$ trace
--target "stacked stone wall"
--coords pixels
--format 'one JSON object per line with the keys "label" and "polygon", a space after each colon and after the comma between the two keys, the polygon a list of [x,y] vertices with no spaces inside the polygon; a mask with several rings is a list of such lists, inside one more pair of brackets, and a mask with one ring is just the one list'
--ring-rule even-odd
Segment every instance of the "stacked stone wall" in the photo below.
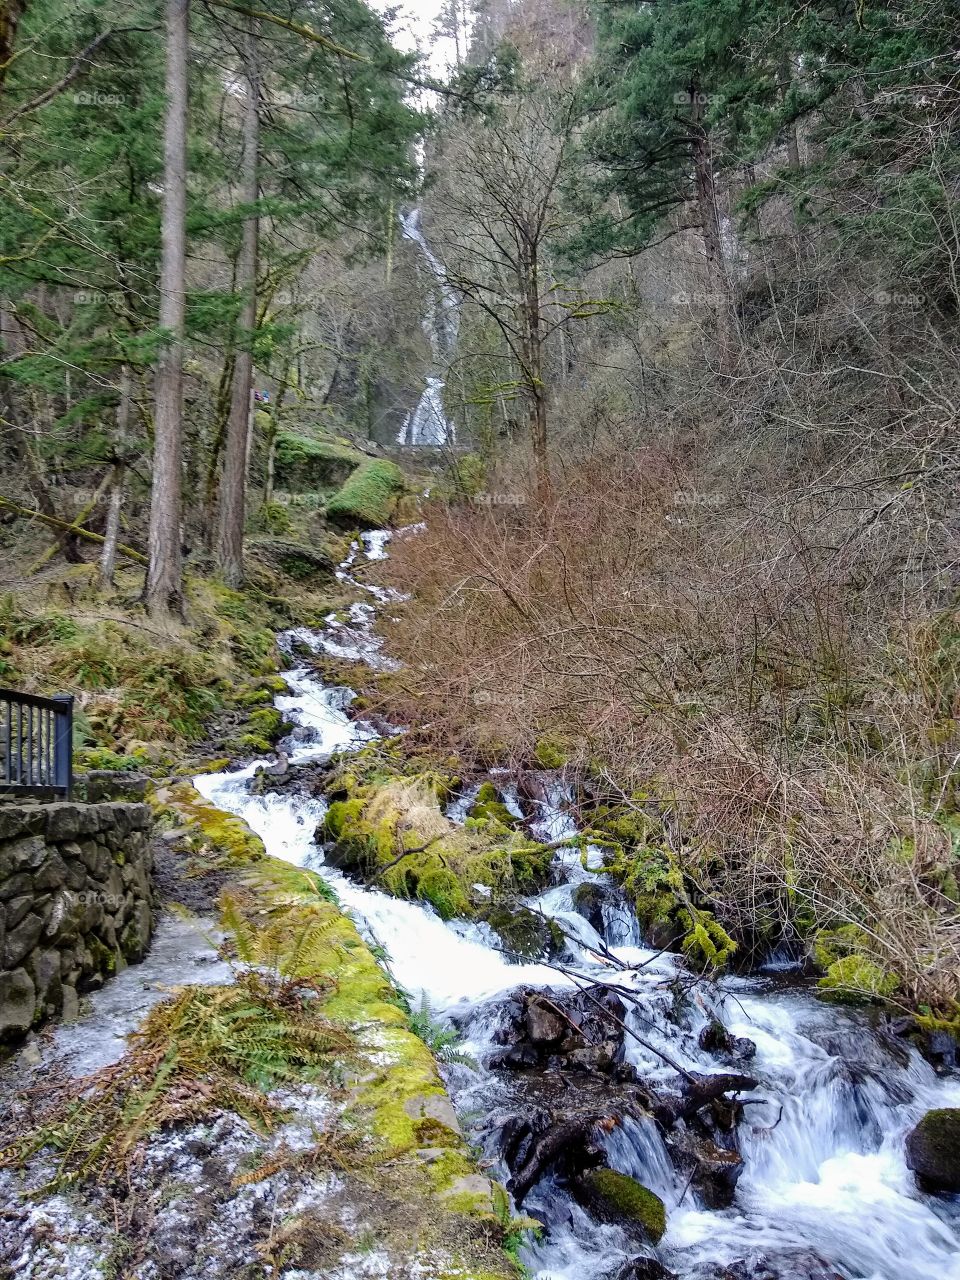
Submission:
{"label": "stacked stone wall", "polygon": [[79,994],[99,986],[119,969],[144,958],[154,922],[151,880],[150,809],[146,804],[127,801],[84,803],[67,801],[47,804],[0,804],[0,1043],[15,1043],[51,1016],[70,1017],[76,1012]]}

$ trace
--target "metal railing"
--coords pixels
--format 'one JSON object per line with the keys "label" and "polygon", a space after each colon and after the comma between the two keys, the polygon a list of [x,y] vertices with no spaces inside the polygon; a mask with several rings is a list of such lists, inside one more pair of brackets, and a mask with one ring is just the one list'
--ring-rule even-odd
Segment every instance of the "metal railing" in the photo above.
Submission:
{"label": "metal railing", "polygon": [[0,688],[0,792],[43,798],[69,797],[72,786],[72,745],[73,695],[59,695],[49,698]]}

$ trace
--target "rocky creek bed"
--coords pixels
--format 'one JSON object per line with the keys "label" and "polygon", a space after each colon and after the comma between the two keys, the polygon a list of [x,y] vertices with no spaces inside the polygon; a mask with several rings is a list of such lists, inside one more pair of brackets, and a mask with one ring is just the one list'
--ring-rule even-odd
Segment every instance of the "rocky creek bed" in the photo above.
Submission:
{"label": "rocky creek bed", "polygon": [[[459,1060],[444,1066],[445,1094],[430,1060],[418,1056],[403,1013],[387,999],[354,1001],[349,1013],[360,1030],[364,1063],[348,1080],[282,1093],[284,1120],[265,1138],[232,1115],[151,1137],[132,1177],[128,1224],[105,1221],[117,1197],[76,1187],[4,1212],[7,1266],[22,1276],[251,1277],[346,1280],[355,1276],[488,1277],[515,1273],[514,1259],[540,1280],[918,1280],[960,1277],[960,1202],[916,1178],[915,1125],[932,1109],[960,1107],[960,1082],[862,1012],[822,1003],[802,984],[772,973],[704,982],[675,954],[646,946],[638,922],[604,871],[601,850],[576,847],[576,805],[563,770],[487,778],[515,831],[514,862],[526,865],[531,842],[551,851],[548,870],[510,908],[530,926],[524,943],[482,909],[463,914],[383,891],[388,875],[360,876],[331,830],[327,775],[378,737],[378,729],[350,714],[351,690],[322,681],[305,661],[291,669],[277,708],[296,726],[279,765],[268,761],[194,779],[203,803],[241,819],[263,841],[268,863],[313,869],[334,892],[366,957],[378,957],[413,1009],[460,1034]],[[34,1074],[92,1068],[85,1044],[121,1046],[143,1012],[129,990],[193,980],[189,966],[210,965],[209,981],[227,981],[214,939],[196,940],[173,954],[163,925],[151,958],[96,997],[88,1022],[58,1030]],[[365,1089],[372,1116],[395,1090],[403,1123],[415,1129],[400,1160],[365,1167],[312,1159]],[[375,606],[389,604],[389,592],[368,586],[369,599],[321,632],[291,632],[287,647],[389,666],[373,631]],[[444,798],[444,839],[465,859],[475,857],[467,818],[484,778]],[[369,533],[340,572],[364,590],[357,564],[384,556],[387,535]],[[7,1192],[40,1187],[49,1171],[43,1154],[5,1176]],[[497,894],[483,882],[472,886],[480,900]],[[132,1242],[130,1258],[117,1257],[124,1238]]]}

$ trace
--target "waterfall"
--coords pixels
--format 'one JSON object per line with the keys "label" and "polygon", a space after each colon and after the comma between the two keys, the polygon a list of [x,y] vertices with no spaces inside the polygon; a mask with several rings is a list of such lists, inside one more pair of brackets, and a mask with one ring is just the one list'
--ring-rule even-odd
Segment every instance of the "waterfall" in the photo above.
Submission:
{"label": "waterfall", "polygon": [[443,402],[444,379],[455,349],[459,324],[460,300],[456,292],[448,283],[443,265],[432,251],[422,232],[420,208],[416,208],[401,218],[401,229],[404,237],[417,245],[434,281],[422,323],[430,343],[432,370],[426,381],[426,386],[416,406],[407,416],[398,436],[398,443],[409,446],[436,447],[455,443],[455,427],[446,417]]}

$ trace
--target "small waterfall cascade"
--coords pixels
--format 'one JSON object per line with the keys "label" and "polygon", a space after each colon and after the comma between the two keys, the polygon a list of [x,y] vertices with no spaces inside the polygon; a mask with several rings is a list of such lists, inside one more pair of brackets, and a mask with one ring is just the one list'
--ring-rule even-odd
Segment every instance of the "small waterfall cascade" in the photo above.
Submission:
{"label": "small waterfall cascade", "polygon": [[398,444],[414,447],[441,447],[455,442],[455,428],[446,416],[443,403],[443,393],[446,373],[453,355],[458,335],[460,298],[448,282],[443,265],[433,252],[422,231],[422,214],[419,207],[400,218],[403,237],[417,245],[434,281],[422,323],[430,344],[433,370],[426,380],[426,386],[417,404],[409,413],[398,436]]}
{"label": "small waterfall cascade", "polygon": [[[515,1103],[516,1084],[496,1064],[506,1007],[519,987],[563,994],[609,978],[609,956],[624,966],[616,979],[636,997],[630,1020],[643,1037],[628,1043],[627,1059],[648,1081],[670,1086],[665,1056],[686,1071],[715,1073],[718,1061],[700,1046],[699,1034],[714,1017],[757,1047],[749,1068],[759,1083],[740,1135],[745,1167],[731,1207],[717,1210],[701,1202],[677,1170],[655,1121],[627,1118],[607,1139],[609,1166],[638,1179],[663,1199],[668,1229],[654,1257],[672,1275],[692,1280],[960,1280],[960,1198],[923,1195],[905,1164],[903,1141],[928,1108],[960,1106],[960,1079],[939,1076],[914,1050],[875,1031],[863,1013],[820,1003],[807,991],[770,976],[730,977],[704,987],[678,1012],[672,989],[690,976],[681,957],[648,949],[629,905],[614,897],[595,927],[574,909],[574,890],[600,868],[599,850],[586,850],[588,874],[576,849],[555,854],[555,886],[526,900],[526,907],[554,920],[568,939],[562,971],[543,962],[509,960],[489,926],[462,920],[444,922],[427,906],[357,884],[326,864],[313,836],[326,804],[316,797],[250,792],[256,763],[241,771],[199,776],[194,783],[213,803],[246,819],[274,855],[321,872],[368,937],[389,955],[390,972],[405,991],[456,1025],[476,1066],[448,1068],[449,1091],[491,1173],[507,1182],[495,1116]],[[594,1220],[551,1173],[536,1186],[522,1208],[545,1224],[544,1236],[522,1251],[532,1280],[613,1280],[634,1275],[637,1249],[620,1228]],[[293,694],[277,703],[299,727],[291,764],[369,741],[375,731],[347,714],[352,692],[326,686],[305,667],[286,673]],[[557,842],[576,831],[571,791],[561,777],[543,773],[539,811],[529,822],[535,838]],[[373,607],[363,605],[350,635],[350,652],[380,669],[386,659],[372,630]],[[378,560],[387,552],[384,534],[367,534],[341,570],[348,581],[355,555]],[[336,631],[295,634],[318,650],[341,652],[344,636]],[[448,817],[463,822],[470,799],[452,801]],[[504,801],[519,813],[516,794],[506,785]]]}
{"label": "small waterfall cascade", "polygon": [[[655,1248],[587,1211],[555,1168],[534,1183],[519,1210],[544,1224],[541,1238],[528,1237],[520,1256],[531,1280],[954,1280],[960,1280],[960,1197],[925,1195],[905,1163],[905,1135],[929,1109],[960,1106],[960,1077],[938,1074],[913,1048],[879,1028],[860,1010],[825,1004],[777,972],[698,983],[682,956],[651,950],[628,903],[604,873],[600,850],[559,847],[554,856],[550,886],[523,900],[522,908],[552,921],[564,938],[561,961],[517,960],[489,925],[466,919],[442,920],[427,904],[393,897],[328,865],[315,835],[327,803],[311,784],[271,790],[252,785],[264,759],[238,769],[199,775],[193,784],[210,803],[247,821],[273,856],[320,872],[416,1007],[424,999],[434,1016],[457,1027],[467,1059],[444,1067],[449,1092],[484,1169],[505,1184],[512,1174],[504,1153],[504,1120],[535,1113],[539,1089],[560,1090],[562,1110],[601,1103],[623,1117],[601,1140],[607,1165],[649,1187],[666,1206],[666,1232]],[[560,1002],[611,980],[630,999],[623,1060],[644,1085],[669,1094],[684,1071],[705,1078],[724,1069],[702,1035],[717,1020],[753,1047],[748,1069],[755,1082],[737,1129],[743,1168],[731,1199],[723,1208],[707,1203],[676,1163],[671,1132],[663,1132],[648,1108],[630,1112],[623,1078],[508,1069],[502,1058],[523,992]],[[295,727],[283,747],[293,771],[375,740],[378,729],[349,713],[353,690],[321,680],[302,651],[359,659],[379,671],[392,663],[374,629],[377,607],[389,607],[395,592],[363,582],[363,566],[386,556],[389,539],[417,536],[414,529],[365,533],[340,567],[340,577],[367,597],[319,629],[296,628],[279,637],[295,663],[275,704]],[[230,982],[214,937],[174,919],[163,925],[146,963],[126,970],[94,997],[88,1020],[55,1029],[53,1057],[74,1075],[84,1074],[117,1059],[143,1015],[175,982]],[[519,787],[509,774],[495,779],[508,809],[541,841],[555,844],[578,833],[574,790],[562,773],[533,770]],[[55,1271],[35,1269],[25,1252],[16,1271],[34,1280],[82,1280],[99,1273],[90,1230],[59,1196],[36,1208],[72,1245],[74,1265]],[[389,1273],[358,1268],[347,1271],[285,1271],[290,1280],[369,1280]],[[158,1148],[184,1182],[191,1157],[181,1135],[171,1132]],[[309,1129],[310,1097],[292,1096],[284,1142]],[[447,808],[450,820],[464,823],[477,790],[469,788]],[[577,910],[585,887],[603,890],[589,919]],[[440,1280],[436,1271],[423,1271],[421,1280]],[[203,1280],[192,1266],[179,1274]]]}

